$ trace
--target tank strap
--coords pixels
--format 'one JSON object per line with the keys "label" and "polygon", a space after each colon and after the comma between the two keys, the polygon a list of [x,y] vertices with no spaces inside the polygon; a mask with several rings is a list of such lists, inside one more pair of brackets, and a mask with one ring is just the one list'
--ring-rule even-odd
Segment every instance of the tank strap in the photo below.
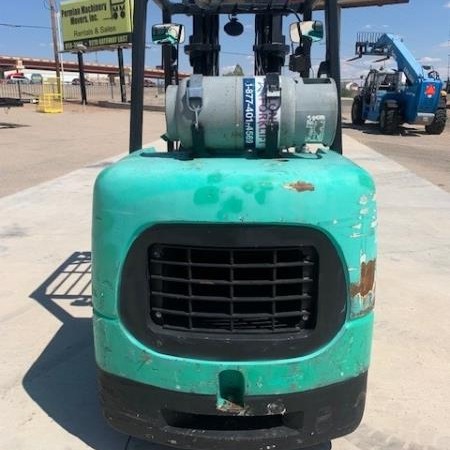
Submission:
{"label": "tank strap", "polygon": [[[265,98],[266,106],[270,112],[274,112],[280,109],[281,105],[281,94],[280,77],[278,73],[267,73],[265,81]],[[265,157],[270,158],[278,157],[279,151],[278,144],[279,134],[279,125],[278,121],[274,119],[277,116],[274,114],[270,114],[266,128],[266,136]]]}
{"label": "tank strap", "polygon": [[191,126],[193,148],[195,152],[202,152],[205,148],[204,132],[203,127],[199,122],[199,114],[203,106],[203,75],[199,74],[195,74],[190,76],[186,91],[188,108],[194,113],[195,117],[194,122]]}
{"label": "tank strap", "polygon": [[190,110],[194,112],[195,116],[195,120],[194,124],[197,129],[199,126],[199,114],[202,108],[203,104],[203,75],[195,74],[190,76],[187,88],[186,90],[187,94],[187,103]]}

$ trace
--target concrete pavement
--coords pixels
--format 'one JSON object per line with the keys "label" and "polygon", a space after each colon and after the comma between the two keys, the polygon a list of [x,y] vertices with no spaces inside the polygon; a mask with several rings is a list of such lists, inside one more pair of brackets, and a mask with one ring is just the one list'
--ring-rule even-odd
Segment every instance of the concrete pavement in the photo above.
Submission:
{"label": "concrete pavement", "polygon": [[364,126],[356,127],[351,124],[351,101],[343,101],[343,125],[345,133],[378,152],[392,159],[422,177],[450,192],[450,111],[448,112],[449,118],[447,122],[447,126],[442,135],[428,135],[423,126],[404,125],[398,135],[393,136],[380,134],[379,124],[367,122]]}
{"label": "concrete pavement", "polygon": [[[27,105],[22,108],[12,108],[8,111],[0,110],[0,140],[1,146],[0,181],[0,196],[8,195],[47,180],[61,176],[74,170],[120,153],[128,148],[129,136],[129,111],[101,108],[90,105],[86,107],[71,103],[64,103],[64,114],[49,114],[37,113],[34,105]],[[158,138],[164,128],[164,114],[146,111],[144,115],[144,142],[152,141]]]}
{"label": "concrete pavement", "polygon": [[[90,268],[90,221],[92,184],[101,168],[111,163],[111,159],[96,164],[92,164],[61,177],[0,199],[0,305],[1,366],[0,385],[0,449],[29,450],[93,449],[100,450],[148,450],[151,446],[110,430],[101,417],[96,390],[90,314],[89,272]],[[377,315],[373,362],[370,373],[369,399],[363,424],[354,434],[335,442],[334,450],[450,450],[450,382],[450,328],[448,322],[450,259],[450,194],[347,136],[345,140],[347,155],[374,174],[377,182],[380,222],[377,292]]]}

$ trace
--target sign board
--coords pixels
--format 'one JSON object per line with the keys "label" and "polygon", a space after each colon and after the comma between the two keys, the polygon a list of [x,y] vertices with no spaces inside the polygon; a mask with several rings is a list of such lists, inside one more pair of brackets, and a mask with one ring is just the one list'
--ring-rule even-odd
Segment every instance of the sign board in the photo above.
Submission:
{"label": "sign board", "polygon": [[114,46],[122,46],[131,43],[132,25],[132,12],[133,0],[68,0],[61,3],[61,25],[65,51],[75,51],[81,49],[85,51]]}

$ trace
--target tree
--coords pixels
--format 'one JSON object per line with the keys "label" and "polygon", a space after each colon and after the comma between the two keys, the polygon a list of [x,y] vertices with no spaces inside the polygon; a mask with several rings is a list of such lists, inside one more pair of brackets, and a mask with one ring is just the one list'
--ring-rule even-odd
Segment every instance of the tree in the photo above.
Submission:
{"label": "tree", "polygon": [[239,64],[234,65],[234,69],[223,74],[223,76],[244,76],[244,72],[242,68]]}

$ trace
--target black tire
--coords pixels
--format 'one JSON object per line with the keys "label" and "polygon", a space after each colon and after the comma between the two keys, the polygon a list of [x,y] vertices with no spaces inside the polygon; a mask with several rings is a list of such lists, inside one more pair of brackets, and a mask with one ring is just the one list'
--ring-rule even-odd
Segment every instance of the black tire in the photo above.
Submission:
{"label": "black tire", "polygon": [[399,112],[398,108],[386,106],[384,106],[381,112],[380,117],[380,121],[379,125],[381,133],[390,135],[394,135],[399,133],[399,127],[400,123]]}
{"label": "black tire", "polygon": [[442,108],[439,108],[436,112],[433,120],[430,124],[425,126],[425,129],[428,134],[433,135],[440,135],[445,129],[447,120],[447,116],[446,109]]}
{"label": "black tire", "polygon": [[361,98],[359,97],[355,97],[353,101],[351,112],[351,116],[352,124],[357,126],[361,126],[364,125],[365,121],[362,114],[363,114],[363,103]]}

